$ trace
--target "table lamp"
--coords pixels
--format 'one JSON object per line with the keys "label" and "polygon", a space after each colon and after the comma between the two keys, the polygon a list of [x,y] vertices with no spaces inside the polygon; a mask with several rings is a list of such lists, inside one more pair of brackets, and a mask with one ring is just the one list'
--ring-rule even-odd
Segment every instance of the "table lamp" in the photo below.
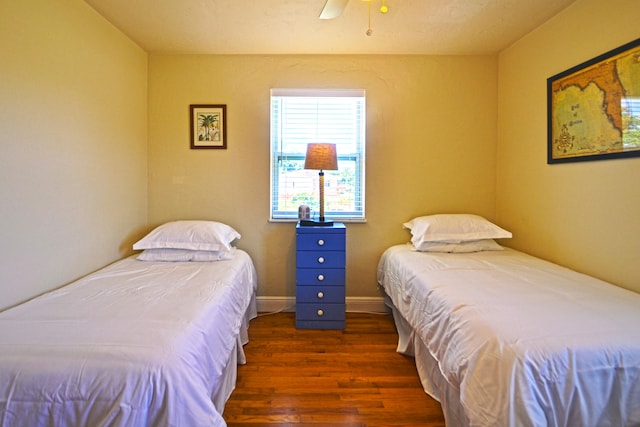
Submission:
{"label": "table lamp", "polygon": [[319,170],[319,206],[320,212],[319,217],[319,221],[301,220],[299,225],[310,226],[332,226],[334,222],[325,220],[324,211],[324,170],[338,170],[336,149],[336,145],[328,143],[309,143],[307,147],[304,169],[308,169]]}

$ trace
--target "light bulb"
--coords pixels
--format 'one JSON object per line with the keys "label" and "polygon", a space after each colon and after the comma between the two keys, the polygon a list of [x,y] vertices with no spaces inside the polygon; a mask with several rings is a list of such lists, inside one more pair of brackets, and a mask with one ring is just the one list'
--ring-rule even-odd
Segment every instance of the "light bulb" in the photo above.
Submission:
{"label": "light bulb", "polygon": [[367,28],[366,34],[367,36],[371,36],[373,32],[373,31],[370,27],[368,30]]}
{"label": "light bulb", "polygon": [[383,4],[380,8],[380,12],[382,13],[386,13],[388,12],[388,8],[387,6]]}

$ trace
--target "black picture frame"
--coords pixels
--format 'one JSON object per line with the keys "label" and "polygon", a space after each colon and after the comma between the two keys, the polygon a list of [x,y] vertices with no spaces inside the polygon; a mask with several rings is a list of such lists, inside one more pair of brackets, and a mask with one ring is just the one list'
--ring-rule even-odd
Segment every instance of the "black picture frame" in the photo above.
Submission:
{"label": "black picture frame", "polygon": [[548,121],[547,164],[636,157],[640,157],[640,38],[632,41],[551,77],[547,79]]}

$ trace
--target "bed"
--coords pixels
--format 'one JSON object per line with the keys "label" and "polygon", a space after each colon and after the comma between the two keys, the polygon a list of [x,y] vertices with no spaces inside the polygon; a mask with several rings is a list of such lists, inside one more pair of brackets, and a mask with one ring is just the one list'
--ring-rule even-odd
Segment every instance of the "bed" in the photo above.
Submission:
{"label": "bed", "polygon": [[[413,356],[425,391],[441,402],[447,426],[640,426],[640,294],[624,289],[498,244],[490,237],[508,238],[511,234],[478,216],[438,216],[418,217],[405,225],[412,233],[412,243],[389,247],[381,257],[378,267],[378,281],[392,310],[399,334],[398,352]],[[475,233],[474,220],[499,232]],[[466,232],[456,234],[458,226]]]}
{"label": "bed", "polygon": [[[161,226],[138,243],[136,249],[145,249],[142,253],[123,259],[70,284],[0,313],[0,426],[225,426],[221,413],[234,386],[237,364],[244,363],[243,345],[248,341],[247,328],[255,314],[256,273],[248,253],[229,245],[239,234],[226,225],[212,222],[177,221]],[[179,236],[186,231],[186,238],[173,241],[166,236]],[[222,243],[211,237],[222,229]]]}

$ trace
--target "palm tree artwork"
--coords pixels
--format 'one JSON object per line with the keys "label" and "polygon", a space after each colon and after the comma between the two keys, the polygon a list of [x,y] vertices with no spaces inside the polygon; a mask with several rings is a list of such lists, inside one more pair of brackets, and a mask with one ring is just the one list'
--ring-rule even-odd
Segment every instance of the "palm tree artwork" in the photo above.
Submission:
{"label": "palm tree artwork", "polygon": [[211,114],[198,114],[198,141],[220,141],[220,113],[215,113]]}

